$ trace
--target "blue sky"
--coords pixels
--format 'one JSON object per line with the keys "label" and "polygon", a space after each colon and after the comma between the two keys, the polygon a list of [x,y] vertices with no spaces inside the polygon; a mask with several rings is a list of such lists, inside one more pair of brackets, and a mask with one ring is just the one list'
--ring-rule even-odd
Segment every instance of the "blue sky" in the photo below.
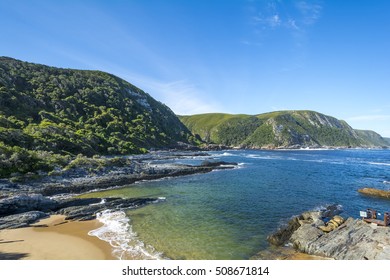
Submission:
{"label": "blue sky", "polygon": [[324,1],[314,0],[204,0],[192,1],[176,0],[44,1],[0,0],[0,28],[1,32],[0,55],[60,67],[84,69],[96,69],[112,73],[123,78],[146,91],[158,100],[168,105],[176,114],[190,114],[210,112],[219,112],[257,114],[277,110],[310,109],[346,120],[353,128],[374,130],[390,138],[390,1],[385,0]]}

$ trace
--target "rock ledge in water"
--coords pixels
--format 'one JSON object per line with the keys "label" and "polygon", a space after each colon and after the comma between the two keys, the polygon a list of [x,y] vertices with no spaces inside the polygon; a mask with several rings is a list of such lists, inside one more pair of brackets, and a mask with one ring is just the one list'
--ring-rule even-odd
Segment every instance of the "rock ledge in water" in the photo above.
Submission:
{"label": "rock ledge in water", "polygon": [[[294,218],[290,221],[289,225],[268,237],[268,239],[272,244],[279,245],[287,243],[291,243],[300,252],[329,258],[349,260],[357,260],[372,259],[383,260],[390,259],[390,227],[383,227],[373,224],[369,224],[359,219],[348,218],[347,220],[329,233],[323,231],[319,228],[325,226],[323,214],[327,211],[311,211]],[[326,218],[332,218],[335,216],[329,216]],[[292,228],[291,224],[295,225]]]}
{"label": "rock ledge in water", "polygon": [[390,199],[390,191],[383,190],[372,188],[362,188],[364,189],[359,189],[358,192],[365,195],[369,196],[385,198],[386,199]]}

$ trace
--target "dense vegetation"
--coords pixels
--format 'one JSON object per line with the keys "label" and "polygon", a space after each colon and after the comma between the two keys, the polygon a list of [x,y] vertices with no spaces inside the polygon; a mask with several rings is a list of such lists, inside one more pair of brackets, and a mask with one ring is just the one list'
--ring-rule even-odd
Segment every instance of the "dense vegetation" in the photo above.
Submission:
{"label": "dense vegetation", "polygon": [[196,140],[169,108],[138,88],[119,78],[104,72],[63,69],[28,63],[5,57],[0,57],[0,177],[15,172],[26,172],[34,170],[49,170],[56,166],[63,166],[78,154],[87,156],[143,153],[152,148],[174,147],[179,142],[192,143]]}
{"label": "dense vegetation", "polygon": [[251,148],[301,147],[340,146],[349,147],[370,146],[388,146],[388,143],[377,133],[370,131],[366,131],[354,130],[344,121],[312,111],[279,111],[254,116],[246,115],[212,114],[204,114],[189,116],[181,116],[180,119],[192,132],[206,142],[231,146]]}

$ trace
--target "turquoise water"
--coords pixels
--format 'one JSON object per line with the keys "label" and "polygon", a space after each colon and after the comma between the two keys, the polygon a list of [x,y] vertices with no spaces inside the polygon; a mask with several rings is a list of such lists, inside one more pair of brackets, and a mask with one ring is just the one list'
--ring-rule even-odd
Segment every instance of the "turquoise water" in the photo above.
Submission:
{"label": "turquoise water", "polygon": [[[148,252],[148,258],[193,259],[248,259],[259,251],[268,248],[266,237],[293,216],[304,211],[335,203],[342,206],[346,216],[358,217],[359,211],[370,207],[383,212],[390,210],[390,201],[360,195],[356,190],[366,186],[390,190],[390,150],[305,150],[283,151],[240,151],[213,152],[211,158],[218,160],[231,161],[240,163],[239,168],[208,173],[135,184],[124,188],[91,194],[97,196],[150,197],[161,197],[161,202],[126,212],[130,235],[125,241],[133,245],[126,247],[127,253],[120,258],[143,258],[143,252]],[[179,162],[197,164],[206,158],[183,159]]]}

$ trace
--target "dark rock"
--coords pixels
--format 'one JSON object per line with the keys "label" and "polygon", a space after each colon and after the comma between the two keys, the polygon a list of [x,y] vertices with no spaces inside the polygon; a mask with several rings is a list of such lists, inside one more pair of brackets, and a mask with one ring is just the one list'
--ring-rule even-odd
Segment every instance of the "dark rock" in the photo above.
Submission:
{"label": "dark rock", "polygon": [[66,220],[81,220],[79,221],[87,220],[91,220],[96,218],[96,213],[103,210],[104,208],[103,206],[95,204],[96,205],[80,206],[74,206],[62,209],[57,212],[57,213],[63,215],[67,215]]}
{"label": "dark rock", "polygon": [[0,230],[5,229],[10,229],[15,228],[26,227],[33,223],[37,222],[40,219],[48,217],[49,215],[43,212],[39,211],[29,211],[31,212],[27,212],[19,214],[10,215],[5,217],[1,217],[0,220]]}
{"label": "dark rock", "polygon": [[335,216],[335,215],[339,215],[342,211],[341,207],[339,205],[333,204],[335,205],[330,205],[325,208],[326,209],[320,210],[321,216],[323,218],[331,218]]}
{"label": "dark rock", "polygon": [[29,256],[29,254],[25,253],[4,253],[0,251],[0,260],[17,260],[25,258]]}
{"label": "dark rock", "polygon": [[23,194],[19,195],[13,196],[3,199],[0,199],[0,217],[12,214],[21,213],[34,210],[46,212],[56,208],[57,202],[49,198],[45,197],[40,194]]}
{"label": "dark rock", "polygon": [[282,245],[288,241],[293,233],[301,226],[299,222],[299,217],[295,217],[289,221],[287,225],[281,228],[276,232],[267,237],[267,240],[272,244],[278,246]]}
{"label": "dark rock", "polygon": [[121,199],[119,198],[107,198],[103,199],[99,198],[75,198],[77,199],[72,198],[74,199],[70,199],[64,200],[59,202],[56,209],[57,210],[65,208],[73,207],[88,206],[92,204],[96,204],[101,203],[105,201],[106,202],[118,199]]}
{"label": "dark rock", "polygon": [[[95,219],[98,212],[109,209],[117,209],[115,210],[124,209],[130,209],[139,207],[149,203],[157,202],[159,199],[151,198],[129,198],[125,199],[119,198],[112,198],[107,201],[103,201],[99,203],[89,205],[73,206],[61,209],[56,213],[66,215],[68,220],[88,220]],[[77,204],[77,202],[74,203]]]}
{"label": "dark rock", "polygon": [[5,190],[14,190],[19,188],[18,184],[10,182],[10,181],[3,179],[1,179],[0,182],[0,190],[4,191]]}
{"label": "dark rock", "polygon": [[149,168],[143,167],[134,174],[112,174],[96,177],[84,178],[81,180],[77,180],[73,182],[65,184],[58,183],[48,184],[47,183],[39,192],[46,196],[71,193],[75,194],[82,193],[97,189],[104,189],[132,184],[138,181],[145,180],[153,180],[168,177],[173,177],[210,172],[215,169],[227,169],[232,167],[236,163],[218,162],[210,162],[210,163],[198,166],[178,165],[169,164],[165,165],[161,164],[154,168]]}
{"label": "dark rock", "polygon": [[201,163],[201,166],[206,167],[214,167],[229,166],[234,166],[238,165],[237,163],[233,162],[217,161],[210,161],[206,160]]}

